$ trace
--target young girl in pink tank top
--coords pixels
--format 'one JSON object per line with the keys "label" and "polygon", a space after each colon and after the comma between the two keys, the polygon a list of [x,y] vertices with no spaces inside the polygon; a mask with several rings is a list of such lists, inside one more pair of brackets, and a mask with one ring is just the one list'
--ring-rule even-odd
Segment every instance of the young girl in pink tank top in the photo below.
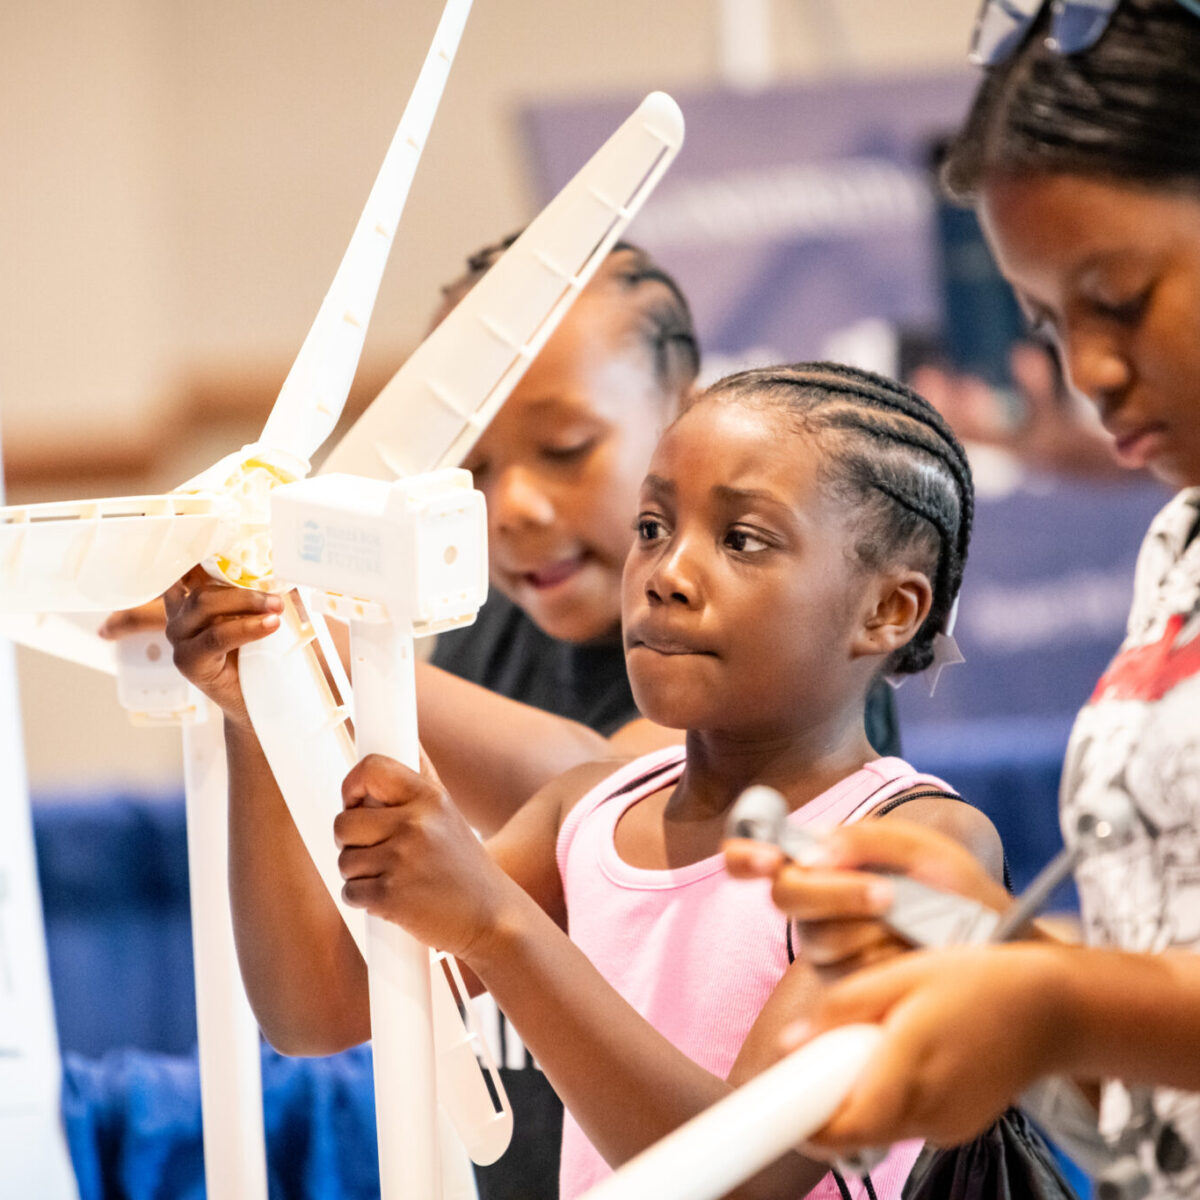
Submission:
{"label": "young girl in pink tank top", "polygon": [[[632,866],[617,851],[615,834],[619,823],[634,805],[679,781],[687,763],[682,745],[634,760],[590,791],[566,816],[558,838],[557,857],[570,919],[570,935],[607,982],[674,1046],[716,1076],[727,1079],[753,1025],[795,956],[789,931],[765,886],[748,886],[729,877],[720,854],[666,870]],[[893,798],[914,791],[947,793],[947,784],[932,776],[919,774],[899,758],[885,758],[866,764],[790,814],[789,821],[819,831],[855,821]],[[562,1166],[563,1194],[578,1195],[607,1175],[611,1170],[568,1110],[564,1120]],[[922,1143],[900,1144],[869,1176],[876,1196],[898,1196]],[[839,1197],[838,1180],[831,1176],[810,1195]]]}
{"label": "young girl in pink tank top", "polygon": [[[864,734],[864,697],[878,677],[919,673],[929,665],[960,585],[974,500],[964,452],[937,414],[914,393],[883,378],[827,363],[735,374],[704,392],[664,434],[643,485],[623,590],[623,641],[634,695],[644,716],[686,733],[686,745],[629,762],[580,766],[538,793],[485,845],[475,838],[432,773],[420,776],[385,758],[368,758],[348,776],[336,829],[347,901],[403,925],[423,942],[457,954],[474,986],[489,989],[568,1106],[561,1195],[572,1197],[775,1060],[780,1029],[810,1009],[821,981],[771,900],[767,881],[735,882],[724,873],[720,851],[728,809],[748,784],[767,783],[785,794],[795,821],[821,828],[859,819],[897,795],[947,790],[897,759],[877,759]],[[302,937],[331,964],[330,1003],[296,1002],[298,1020],[321,1020],[324,1040],[351,1043],[369,1036],[365,975],[341,923],[317,913],[319,888],[287,936]],[[744,1186],[739,1196],[897,1197],[918,1147],[905,1143],[864,1182],[835,1178],[825,1165],[792,1152]],[[999,872],[999,843],[987,819],[965,805],[927,797],[904,805],[905,818],[939,825]]]}

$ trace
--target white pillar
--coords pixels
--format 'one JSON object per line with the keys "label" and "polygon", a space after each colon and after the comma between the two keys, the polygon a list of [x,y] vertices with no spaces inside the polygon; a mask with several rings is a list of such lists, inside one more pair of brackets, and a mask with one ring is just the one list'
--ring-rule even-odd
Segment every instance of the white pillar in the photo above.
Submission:
{"label": "white pillar", "polygon": [[717,0],[719,79],[727,86],[749,91],[762,89],[774,81],[775,65],[771,39],[771,0]]}
{"label": "white pillar", "polygon": [[221,713],[211,701],[197,698],[204,710],[200,719],[183,723],[187,834],[206,1189],[208,1197],[266,1200],[268,1194],[258,1025],[248,1003],[239,970],[233,934],[228,875],[228,783]]}
{"label": "white pillar", "polygon": [[60,1120],[61,1065],[55,1027],[38,884],[11,643],[0,638],[0,1191],[5,1195],[61,1200],[76,1200],[77,1191]]}

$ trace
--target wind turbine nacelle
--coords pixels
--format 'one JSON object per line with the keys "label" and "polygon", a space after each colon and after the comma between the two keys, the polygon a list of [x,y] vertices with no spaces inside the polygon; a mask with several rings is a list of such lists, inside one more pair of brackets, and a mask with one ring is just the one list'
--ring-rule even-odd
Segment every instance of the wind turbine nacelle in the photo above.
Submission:
{"label": "wind turbine nacelle", "polygon": [[486,511],[482,494],[474,489],[469,471],[447,468],[390,483],[348,475],[325,475],[277,487],[271,494],[271,535],[276,576],[322,592],[325,613],[347,621],[390,621],[419,637],[472,623],[487,594]]}

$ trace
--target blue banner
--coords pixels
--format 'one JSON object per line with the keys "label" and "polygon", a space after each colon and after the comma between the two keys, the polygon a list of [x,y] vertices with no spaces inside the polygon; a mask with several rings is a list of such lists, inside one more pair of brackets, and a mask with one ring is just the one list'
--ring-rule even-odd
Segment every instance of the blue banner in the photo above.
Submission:
{"label": "blue banner", "polygon": [[[895,374],[899,371],[898,332],[911,329],[939,330],[944,324],[935,203],[929,162],[932,144],[956,128],[976,79],[964,73],[919,79],[828,82],[753,93],[709,92],[678,97],[688,126],[682,153],[628,232],[678,277],[695,311],[709,379],[739,365],[832,357]],[[1064,741],[1071,714],[1083,703],[1123,635],[1137,549],[1151,517],[1168,495],[1147,481],[1121,484],[1022,478],[1003,493],[980,496],[957,633],[968,664],[946,672],[932,701],[919,680],[898,693],[906,738],[925,724],[1016,718],[1040,721],[1056,747]],[[550,197],[634,106],[632,97],[543,105],[526,113],[526,126],[542,200]]]}

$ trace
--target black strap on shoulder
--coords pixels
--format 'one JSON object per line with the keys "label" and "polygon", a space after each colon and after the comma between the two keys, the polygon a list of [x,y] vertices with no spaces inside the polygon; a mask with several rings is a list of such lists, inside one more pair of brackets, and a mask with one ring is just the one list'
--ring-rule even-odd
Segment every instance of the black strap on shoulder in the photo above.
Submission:
{"label": "black strap on shoulder", "polygon": [[[927,798],[942,798],[969,804],[962,796],[952,792],[935,789],[931,789],[898,796],[887,802],[870,814],[873,819],[886,815],[902,805],[912,800]],[[1011,894],[1014,889],[1010,869],[1006,853],[1002,858],[1002,879],[1005,889]]]}
{"label": "black strap on shoulder", "polygon": [[[831,1173],[838,1187],[841,1197],[845,1200],[854,1200],[846,1181],[836,1169],[831,1168]],[[794,963],[795,959],[792,931],[792,924],[790,920],[785,922],[787,955],[789,964]],[[870,1175],[866,1174],[861,1178],[866,1190],[868,1200],[878,1200]]]}
{"label": "black strap on shoulder", "polygon": [[964,803],[968,803],[961,795],[948,791],[936,789],[929,789],[898,796],[888,801],[872,812],[869,816],[876,818],[887,814],[908,801],[927,798],[942,798],[954,800]]}
{"label": "black strap on shoulder", "polygon": [[680,765],[677,761],[673,760],[668,762],[659,764],[623,784],[620,788],[613,792],[608,798],[611,799],[628,794],[659,775]]}

